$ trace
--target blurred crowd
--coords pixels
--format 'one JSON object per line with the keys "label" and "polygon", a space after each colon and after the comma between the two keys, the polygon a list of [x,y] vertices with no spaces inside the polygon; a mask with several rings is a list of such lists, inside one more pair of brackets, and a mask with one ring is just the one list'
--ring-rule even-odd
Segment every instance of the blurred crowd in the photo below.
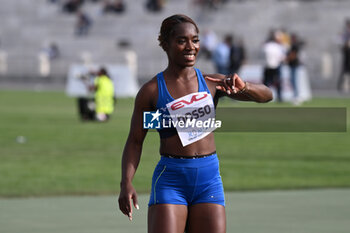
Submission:
{"label": "blurred crowd", "polygon": [[271,30],[268,34],[267,38],[263,46],[264,64],[263,83],[268,86],[274,86],[277,91],[277,98],[279,102],[283,101],[282,96],[281,66],[284,64],[288,66],[290,72],[289,77],[291,86],[293,90],[293,94],[294,102],[298,104],[300,102],[298,86],[297,73],[299,66],[303,64],[301,55],[302,49],[305,43],[296,33],[289,33],[284,29],[280,29],[278,30]]}
{"label": "blurred crowd", "polygon": [[[122,0],[48,0],[49,2],[58,4],[62,7],[62,11],[68,13],[73,13],[78,11],[82,7],[84,3],[89,1],[92,2],[97,3],[101,5],[101,10],[105,13],[123,13],[126,9],[126,1]],[[225,3],[230,0],[192,0],[192,4],[205,8],[213,10],[217,10]],[[151,12],[157,12],[162,11],[166,4],[167,0],[145,0],[144,3],[145,8]],[[238,1],[245,1],[243,0],[235,0]]]}
{"label": "blurred crowd", "polygon": [[[122,0],[62,0],[48,0],[50,3],[55,4],[60,7],[62,12],[68,14],[76,14],[76,20],[75,29],[74,31],[76,36],[87,36],[93,23],[92,19],[87,12],[85,12],[82,10],[84,3],[89,2],[95,3],[100,5],[100,10],[101,14],[123,14],[127,10],[127,6],[126,1]],[[161,11],[164,7],[166,0],[145,0],[145,9],[151,12],[157,12]]]}
{"label": "blurred crowd", "polygon": [[[276,88],[278,101],[282,101],[281,69],[282,65],[288,66],[290,71],[290,85],[293,89],[293,95],[295,102],[298,102],[299,95],[297,81],[297,71],[299,66],[303,64],[303,55],[302,50],[305,44],[305,42],[295,33],[290,33],[285,29],[274,29],[268,32],[268,35],[262,46],[262,52],[264,60],[263,79],[263,83],[268,86]],[[235,36],[232,34],[226,34],[221,42],[213,30],[205,29],[201,36],[201,48],[199,58],[211,59],[216,69],[216,72],[223,74],[238,73],[247,60],[246,50],[244,40],[239,36]]]}
{"label": "blurred crowd", "polygon": [[[100,5],[101,7],[100,8],[102,13],[114,13],[118,14],[122,13],[126,11],[126,5],[127,7],[126,1],[122,0],[47,0],[50,2],[56,4],[60,7],[61,7],[62,11],[66,13],[75,13],[79,11],[86,2],[92,2]],[[164,6],[166,1],[164,0],[145,0],[145,8],[150,11],[153,12],[161,11],[162,10]]]}
{"label": "blurred crowd", "polygon": [[[263,59],[263,73],[262,81],[265,85],[276,88],[277,98],[278,101],[283,101],[281,75],[281,66],[287,66],[289,70],[289,85],[293,90],[293,96],[295,103],[299,102],[300,91],[298,88],[298,70],[305,62],[303,50],[306,42],[295,32],[290,32],[285,28],[271,29],[267,34],[266,39],[261,38],[262,44],[261,52]],[[201,47],[199,59],[204,59],[212,61],[217,72],[223,74],[238,73],[243,65],[248,61],[244,40],[239,34],[227,33],[220,39],[214,30],[206,29],[201,30]],[[124,14],[127,10],[127,1],[121,0],[48,0],[62,9],[62,13],[72,14],[76,14],[76,21],[74,34],[79,37],[88,35],[93,24],[93,20],[87,13],[82,10],[82,6],[87,2],[93,2],[100,5],[101,14]],[[348,79],[350,79],[350,19],[346,19],[340,38],[342,61],[342,66],[337,85],[339,91],[342,91]],[[192,0],[191,3],[202,9],[217,10],[230,0]],[[144,9],[150,12],[159,12],[163,10],[167,2],[166,0],[144,0]],[[45,50],[51,60],[59,57],[59,47],[54,43]],[[243,0],[234,0],[237,1],[245,1]]]}
{"label": "blurred crowd", "polygon": [[[82,10],[84,3],[88,2],[92,2],[100,5],[100,10],[101,14],[122,14],[127,11],[127,2],[123,0],[48,0],[50,3],[55,4],[60,7],[63,13],[72,14],[76,14],[77,20],[75,27],[75,34],[78,36],[85,36],[88,34],[89,30],[92,25],[92,19],[87,13]],[[196,6],[201,8],[205,8],[211,10],[217,10],[221,6],[229,0],[192,0],[192,4]],[[147,11],[156,13],[162,11],[166,4],[167,0],[144,0],[144,7]]]}

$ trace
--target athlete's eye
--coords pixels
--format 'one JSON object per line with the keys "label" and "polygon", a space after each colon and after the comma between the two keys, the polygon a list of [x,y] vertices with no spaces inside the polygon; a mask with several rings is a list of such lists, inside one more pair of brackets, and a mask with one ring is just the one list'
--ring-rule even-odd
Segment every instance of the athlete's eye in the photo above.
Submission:
{"label": "athlete's eye", "polygon": [[201,41],[199,39],[195,39],[191,41],[194,43],[199,43]]}

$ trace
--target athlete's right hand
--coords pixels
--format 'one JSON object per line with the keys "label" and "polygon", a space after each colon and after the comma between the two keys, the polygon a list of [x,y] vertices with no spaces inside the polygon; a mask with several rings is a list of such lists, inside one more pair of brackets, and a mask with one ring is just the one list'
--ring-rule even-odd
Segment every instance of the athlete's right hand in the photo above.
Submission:
{"label": "athlete's right hand", "polygon": [[123,214],[124,214],[128,217],[131,222],[132,218],[132,205],[131,203],[132,201],[134,206],[138,211],[139,207],[137,199],[137,195],[136,191],[131,183],[127,183],[123,184],[122,182],[121,187],[121,189],[118,201],[119,203],[119,208]]}

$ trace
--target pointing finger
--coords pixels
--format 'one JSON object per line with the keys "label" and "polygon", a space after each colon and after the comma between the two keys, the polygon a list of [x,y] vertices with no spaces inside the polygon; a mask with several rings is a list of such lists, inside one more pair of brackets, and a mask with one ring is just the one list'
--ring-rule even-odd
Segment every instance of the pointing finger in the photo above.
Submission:
{"label": "pointing finger", "polygon": [[210,81],[218,83],[222,82],[222,79],[213,78],[208,76],[205,76],[205,80],[206,79]]}

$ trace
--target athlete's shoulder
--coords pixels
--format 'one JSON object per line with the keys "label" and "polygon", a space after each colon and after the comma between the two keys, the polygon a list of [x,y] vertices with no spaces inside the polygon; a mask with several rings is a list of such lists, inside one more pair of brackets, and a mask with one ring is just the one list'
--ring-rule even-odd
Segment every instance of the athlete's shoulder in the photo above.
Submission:
{"label": "athlete's shoulder", "polygon": [[156,76],[142,85],[142,86],[138,92],[136,99],[143,102],[144,101],[151,104],[152,106],[155,102],[156,98],[158,98],[158,89],[157,82],[157,78]]}
{"label": "athlete's shoulder", "polygon": [[158,86],[157,85],[157,76],[154,77],[150,80],[148,81],[144,84],[142,86],[139,91],[139,92],[143,92],[144,94],[144,92],[148,94],[155,93],[153,92],[157,91]]}

